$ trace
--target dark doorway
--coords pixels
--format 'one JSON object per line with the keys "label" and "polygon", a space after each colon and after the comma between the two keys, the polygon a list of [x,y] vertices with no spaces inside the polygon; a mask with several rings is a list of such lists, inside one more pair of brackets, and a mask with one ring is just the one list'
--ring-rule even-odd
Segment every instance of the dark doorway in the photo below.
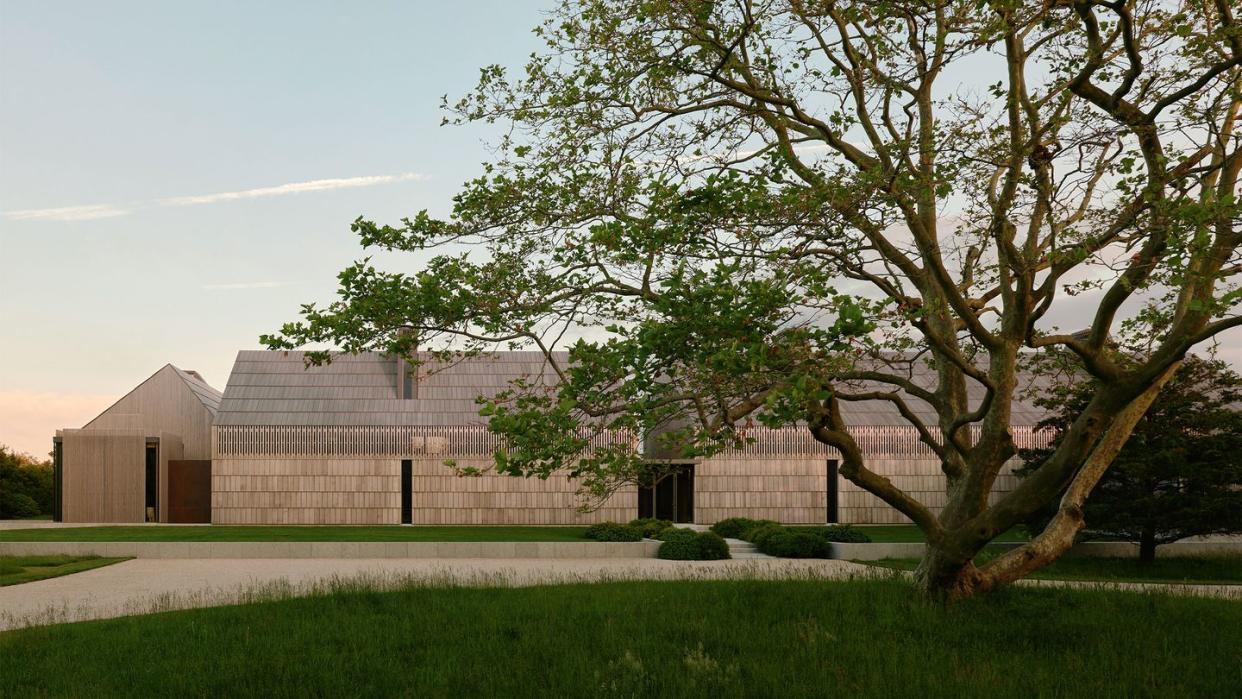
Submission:
{"label": "dark doorway", "polygon": [[158,445],[147,443],[145,453],[145,522],[158,522],[158,465],[159,461],[158,454]]}
{"label": "dark doorway", "polygon": [[838,501],[839,497],[838,486],[838,471],[839,465],[837,459],[829,459],[827,462],[827,503],[826,522],[831,524],[839,521]]}
{"label": "dark doorway", "polygon": [[167,521],[171,523],[211,523],[211,460],[169,460],[168,465],[168,484]]}
{"label": "dark doorway", "polygon": [[638,512],[640,518],[655,518],[668,520],[677,523],[692,523],[694,519],[694,464],[680,464],[651,486],[641,486],[638,491]]}
{"label": "dark doorway", "polygon": [[412,524],[412,460],[408,460],[401,461],[401,524]]}

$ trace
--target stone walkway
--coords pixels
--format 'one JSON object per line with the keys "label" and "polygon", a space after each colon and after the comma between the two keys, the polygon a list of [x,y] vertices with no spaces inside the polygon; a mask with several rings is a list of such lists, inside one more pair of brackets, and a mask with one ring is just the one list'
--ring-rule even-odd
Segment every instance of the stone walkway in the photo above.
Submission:
{"label": "stone walkway", "polygon": [[830,580],[887,574],[861,564],[832,560],[806,560],[668,561],[656,559],[136,559],[101,568],[51,579],[0,588],[0,630],[29,626],[270,599],[359,586],[390,588],[405,584],[484,586],[527,585],[645,579],[809,578]]}

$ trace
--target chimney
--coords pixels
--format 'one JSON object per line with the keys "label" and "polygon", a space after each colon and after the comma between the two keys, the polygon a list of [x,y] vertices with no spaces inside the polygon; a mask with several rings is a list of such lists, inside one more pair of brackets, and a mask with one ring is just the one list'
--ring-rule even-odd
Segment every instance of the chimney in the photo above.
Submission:
{"label": "chimney", "polygon": [[[403,400],[417,398],[417,382],[412,374],[417,372],[417,367],[412,367],[400,353],[396,357],[396,390],[397,398]],[[398,337],[403,338],[413,334],[409,328],[398,330]],[[410,354],[417,355],[417,344],[413,343],[409,350]]]}

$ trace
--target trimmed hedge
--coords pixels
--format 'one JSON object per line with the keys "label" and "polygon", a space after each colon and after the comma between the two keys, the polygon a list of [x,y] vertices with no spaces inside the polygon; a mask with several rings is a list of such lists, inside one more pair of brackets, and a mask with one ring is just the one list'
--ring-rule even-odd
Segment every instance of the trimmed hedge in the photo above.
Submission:
{"label": "trimmed hedge", "polygon": [[674,527],[670,527],[657,534],[656,538],[661,541],[687,541],[692,540],[699,534],[695,531],[690,529]]}
{"label": "trimmed hedge", "polygon": [[716,560],[731,559],[728,543],[719,535],[711,531],[705,532],[699,534],[697,542],[703,555],[701,560]]}
{"label": "trimmed hedge", "polygon": [[711,531],[722,537],[729,538],[740,538],[744,532],[756,526],[757,522],[753,519],[741,517],[734,517],[721,520],[710,527]]}
{"label": "trimmed hedge", "polygon": [[766,540],[773,535],[789,531],[779,523],[769,523],[747,530],[743,535],[743,539],[752,543],[761,548]]}
{"label": "trimmed hedge", "polygon": [[587,538],[603,542],[631,542],[643,540],[643,533],[638,528],[614,522],[605,522],[590,526],[583,535]]}
{"label": "trimmed hedge", "polygon": [[672,527],[673,523],[667,520],[652,518],[643,518],[632,520],[628,525],[639,530],[645,538],[657,538],[658,534]]}
{"label": "trimmed hedge", "polygon": [[776,532],[765,538],[762,544],[758,544],[759,551],[768,555],[786,558],[827,558],[830,554],[828,542],[814,534],[787,530]]}
{"label": "trimmed hedge", "polygon": [[722,537],[712,532],[698,532],[688,529],[670,528],[660,533],[659,538],[663,541],[657,553],[658,558],[669,560],[718,560],[730,558],[728,546]]}

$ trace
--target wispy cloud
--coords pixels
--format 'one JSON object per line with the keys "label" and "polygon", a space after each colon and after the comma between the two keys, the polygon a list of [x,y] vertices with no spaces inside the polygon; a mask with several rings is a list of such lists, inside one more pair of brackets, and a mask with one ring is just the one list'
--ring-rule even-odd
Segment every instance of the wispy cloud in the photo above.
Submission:
{"label": "wispy cloud", "polygon": [[259,199],[314,192],[322,192],[340,189],[368,187],[402,182],[427,180],[427,176],[420,173],[407,172],[398,174],[321,179],[237,191],[167,198],[121,206],[107,204],[41,209],[13,210],[2,213],[5,218],[16,221],[59,221],[64,222],[81,221],[126,215],[134,210],[152,206],[173,207],[204,205],[232,201]]}
{"label": "wispy cloud", "polygon": [[129,213],[129,209],[124,209],[109,205],[91,205],[56,208],[17,210],[5,212],[5,217],[11,220],[40,221],[79,221],[120,216]]}
{"label": "wispy cloud", "polygon": [[264,198],[311,192],[326,191],[340,189],[365,187],[407,181],[424,181],[427,176],[417,173],[403,173],[396,175],[386,175],[323,179],[245,190],[204,195],[177,197],[160,200],[158,204],[166,206],[184,206],[208,204],[229,201]]}
{"label": "wispy cloud", "polygon": [[201,286],[205,290],[230,290],[275,288],[287,286],[292,282],[274,281],[256,281],[254,282],[208,284]]}

